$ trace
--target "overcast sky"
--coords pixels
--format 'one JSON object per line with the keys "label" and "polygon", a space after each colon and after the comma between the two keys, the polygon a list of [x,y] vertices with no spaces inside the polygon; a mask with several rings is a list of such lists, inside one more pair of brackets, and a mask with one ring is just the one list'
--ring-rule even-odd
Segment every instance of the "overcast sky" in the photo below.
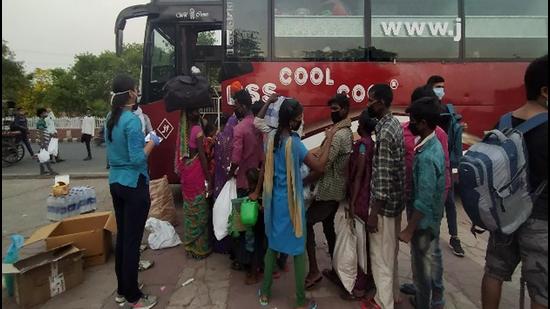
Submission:
{"label": "overcast sky", "polygon": [[[115,20],[119,12],[126,7],[149,2],[148,0],[2,0],[2,39],[8,41],[9,48],[16,53],[16,60],[24,61],[26,70],[30,72],[38,67],[43,68],[67,67],[73,64],[75,55],[80,53],[87,52],[98,54],[105,50],[115,50],[114,26]],[[124,37],[125,43],[132,42],[143,43],[145,24],[145,17],[128,21]]]}

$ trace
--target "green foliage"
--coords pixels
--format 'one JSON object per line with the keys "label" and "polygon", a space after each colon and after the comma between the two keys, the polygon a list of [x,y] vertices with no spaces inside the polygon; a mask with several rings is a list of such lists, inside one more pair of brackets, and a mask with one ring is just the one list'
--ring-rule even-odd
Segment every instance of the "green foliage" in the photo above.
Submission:
{"label": "green foliage", "polygon": [[202,46],[212,46],[214,45],[216,41],[215,36],[215,32],[213,31],[209,31],[205,32],[201,32],[198,34],[197,41],[197,45]]}
{"label": "green foliage", "polygon": [[[58,68],[49,70],[37,69],[29,75],[27,81],[29,85],[15,96],[17,102],[31,114],[39,107],[51,107],[56,114],[63,112],[71,116],[83,115],[87,108],[91,108],[94,114],[98,116],[105,116],[109,108],[109,104],[112,79],[120,73],[130,74],[135,80],[139,80],[143,53],[141,44],[130,44],[125,46],[124,51],[121,57],[117,57],[114,52],[106,51],[98,55],[87,53],[77,55],[73,66],[67,69]],[[2,89],[4,94],[4,43],[3,46],[3,56]],[[12,54],[6,53],[8,59],[14,62]]]}
{"label": "green foliage", "polygon": [[9,48],[6,41],[2,40],[2,99],[12,100],[16,101],[29,86],[29,80],[24,71],[23,64],[15,60],[15,55]]}

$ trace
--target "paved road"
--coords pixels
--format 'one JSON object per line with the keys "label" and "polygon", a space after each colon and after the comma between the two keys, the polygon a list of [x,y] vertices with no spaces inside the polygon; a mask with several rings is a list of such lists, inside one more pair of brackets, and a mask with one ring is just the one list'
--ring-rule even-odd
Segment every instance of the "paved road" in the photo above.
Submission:
{"label": "paved road", "polygon": [[[141,274],[142,279],[146,284],[145,292],[159,295],[161,300],[158,308],[183,308],[238,309],[259,308],[256,295],[259,286],[244,286],[244,274],[230,270],[228,256],[214,255],[203,261],[199,262],[187,259],[181,246],[171,249],[158,251],[146,250],[144,256],[155,261],[155,267]],[[442,225],[442,243],[444,255],[447,308],[480,308],[480,284],[483,271],[484,252],[487,242],[486,235],[476,239],[468,231],[468,221],[462,209],[459,209],[460,236],[464,241],[467,258],[458,258],[452,255],[446,244],[448,237],[445,220]],[[21,180],[11,179],[2,181],[2,252],[4,256],[9,243],[8,236],[12,233],[20,233],[27,237],[38,227],[47,224],[45,202],[52,183],[51,179],[35,179]],[[117,308],[113,301],[113,294],[116,288],[116,281],[114,273],[114,260],[112,257],[107,264],[85,270],[85,283],[47,302],[42,308]],[[319,287],[307,295],[315,298],[319,303],[321,308],[359,308],[359,303],[348,303],[340,300],[339,295],[341,291],[325,279]],[[267,308],[272,309],[276,308],[281,309],[292,308],[294,290],[293,275],[291,271],[283,275],[281,279],[275,281],[272,304]],[[113,210],[106,179],[90,179],[88,180],[75,180],[74,185],[93,185],[97,191],[99,210]],[[519,273],[515,274],[513,283],[505,284],[502,308],[517,308],[519,297]],[[399,256],[400,281],[409,281],[411,276],[409,249],[402,244]],[[319,235],[318,256],[321,268],[327,268],[329,264],[325,238]],[[6,308],[16,308],[12,300],[7,298],[3,289],[2,305]],[[195,278],[194,284],[184,287],[180,285],[190,278]],[[181,201],[177,202],[178,217],[182,217]],[[397,308],[410,308],[407,303]],[[182,235],[181,225],[175,229]]]}
{"label": "paved road", "polygon": [[[80,143],[60,143],[59,155],[66,161],[57,164],[53,164],[52,167],[55,171],[61,174],[82,174],[97,175],[107,173],[106,166],[106,148],[92,145],[92,155],[93,159],[90,161],[82,161],[87,155],[85,144]],[[26,151],[25,157],[18,163],[11,165],[5,164],[3,161],[2,168],[2,173],[3,177],[16,175],[33,176],[39,174],[39,166],[36,160],[32,159]],[[35,150],[39,148],[35,143],[32,148]]]}

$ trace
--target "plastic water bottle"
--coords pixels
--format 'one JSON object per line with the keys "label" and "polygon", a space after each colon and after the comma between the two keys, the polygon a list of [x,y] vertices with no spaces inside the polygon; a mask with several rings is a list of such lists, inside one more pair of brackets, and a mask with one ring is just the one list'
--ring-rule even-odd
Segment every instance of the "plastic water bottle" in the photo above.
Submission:
{"label": "plastic water bottle", "polygon": [[77,215],[79,213],[78,208],[78,203],[76,203],[75,195],[70,193],[67,197],[68,211],[68,215],[69,217]]}
{"label": "plastic water bottle", "polygon": [[85,187],[81,187],[83,188],[80,188],[80,192],[81,192],[79,197],[80,201],[79,204],[81,205],[80,212],[81,213],[85,213],[89,212],[89,206],[87,198],[87,191]]}
{"label": "plastic water bottle", "polygon": [[69,215],[68,205],[68,201],[65,196],[61,196],[60,198],[59,196],[59,200],[61,211],[62,216],[61,216],[60,220],[67,218]]}
{"label": "plastic water bottle", "polygon": [[61,206],[60,201],[58,197],[52,197],[53,202],[52,203],[52,220],[57,221],[59,221],[61,218]]}
{"label": "plastic water bottle", "polygon": [[47,219],[50,220],[55,221],[55,217],[56,211],[54,203],[55,203],[55,198],[51,195],[49,196],[48,197],[46,202],[47,210]]}
{"label": "plastic water bottle", "polygon": [[87,210],[88,212],[92,212],[96,210],[97,209],[96,204],[97,202],[96,197],[96,193],[94,188],[92,187],[86,187],[86,192],[87,192],[86,196],[87,200]]}

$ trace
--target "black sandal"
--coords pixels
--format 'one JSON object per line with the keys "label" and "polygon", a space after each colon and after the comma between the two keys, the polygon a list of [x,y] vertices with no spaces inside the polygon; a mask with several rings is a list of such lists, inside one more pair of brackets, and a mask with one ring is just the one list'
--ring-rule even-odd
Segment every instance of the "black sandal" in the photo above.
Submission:
{"label": "black sandal", "polygon": [[235,270],[236,271],[242,271],[243,269],[242,265],[238,262],[234,261],[231,265],[231,269]]}
{"label": "black sandal", "polygon": [[326,269],[322,271],[323,276],[324,276],[333,283],[338,286],[344,288],[344,287],[341,281],[336,273],[333,269]]}
{"label": "black sandal", "polygon": [[313,280],[308,280],[306,279],[305,289],[307,290],[311,290],[312,289],[318,284],[322,281],[323,277],[321,274],[317,279]]}

